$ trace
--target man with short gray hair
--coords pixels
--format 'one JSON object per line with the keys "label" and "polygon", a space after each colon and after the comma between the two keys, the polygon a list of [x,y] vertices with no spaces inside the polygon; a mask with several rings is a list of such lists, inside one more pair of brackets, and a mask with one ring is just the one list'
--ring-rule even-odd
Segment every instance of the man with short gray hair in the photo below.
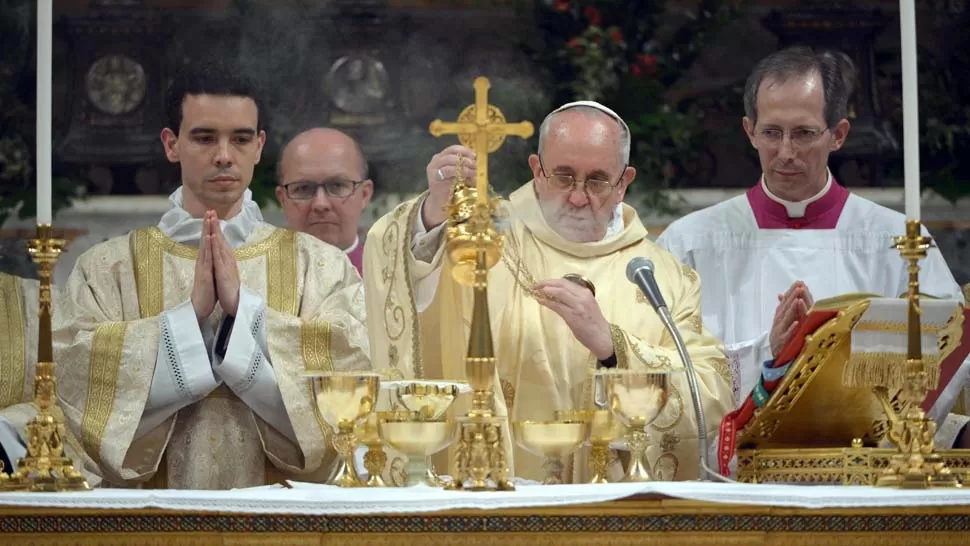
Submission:
{"label": "man with short gray hair", "polygon": [[[752,146],[757,150],[764,174],[746,194],[688,215],[668,226],[657,242],[699,273],[704,282],[702,300],[705,326],[723,340],[732,363],[735,399],[739,405],[760,382],[763,363],[772,362],[799,327],[816,299],[851,293],[874,293],[893,298],[907,291],[908,277],[905,263],[891,246],[891,237],[904,233],[905,216],[851,193],[835,180],[828,168],[828,156],[842,147],[850,130],[847,109],[857,71],[845,53],[794,47],[775,52],[759,62],[745,84],[743,129]],[[934,296],[963,301],[959,288],[939,251],[933,248],[921,265],[921,290]],[[953,387],[942,394],[929,414],[942,423],[970,369],[965,364],[953,379]],[[947,419],[938,434],[938,444],[949,448],[968,419]]]}

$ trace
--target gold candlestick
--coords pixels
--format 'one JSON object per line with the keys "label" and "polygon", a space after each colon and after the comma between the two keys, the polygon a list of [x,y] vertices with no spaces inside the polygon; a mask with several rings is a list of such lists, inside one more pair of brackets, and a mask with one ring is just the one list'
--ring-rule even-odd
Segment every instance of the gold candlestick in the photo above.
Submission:
{"label": "gold candlestick", "polygon": [[932,239],[921,235],[920,221],[908,220],[906,224],[906,235],[894,238],[894,246],[908,263],[909,280],[907,297],[909,302],[908,317],[908,343],[903,386],[899,396],[906,409],[901,419],[894,415],[891,407],[886,409],[893,424],[887,437],[898,446],[898,453],[892,457],[890,465],[877,480],[877,485],[915,489],[933,487],[960,487],[960,483],[935,452],[934,440],[937,424],[927,418],[921,406],[928,392],[937,386],[929,384],[927,364],[922,357],[919,288],[919,261],[927,256],[927,251],[932,245]]}
{"label": "gold candlestick", "polygon": [[34,385],[34,403],[38,414],[24,427],[28,453],[18,461],[18,470],[8,476],[0,474],[0,487],[4,490],[42,491],[80,491],[92,489],[81,473],[74,468],[73,463],[64,453],[64,440],[67,435],[62,413],[56,406],[55,364],[53,356],[51,314],[52,309],[51,280],[54,265],[67,242],[63,239],[54,237],[52,225],[37,225],[37,237],[28,241],[28,251],[38,267],[39,279],[39,328],[36,373]]}

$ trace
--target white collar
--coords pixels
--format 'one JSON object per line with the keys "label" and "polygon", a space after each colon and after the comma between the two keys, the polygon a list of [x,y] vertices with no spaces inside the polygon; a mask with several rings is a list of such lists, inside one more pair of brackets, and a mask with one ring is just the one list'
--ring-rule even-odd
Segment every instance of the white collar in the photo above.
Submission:
{"label": "white collar", "polygon": [[[174,206],[162,216],[157,227],[168,237],[179,243],[197,246],[201,238],[203,223],[202,219],[191,216],[183,207],[182,187],[178,187],[169,197]],[[258,226],[264,222],[258,205],[253,201],[251,192],[247,189],[244,194],[242,209],[238,214],[227,220],[220,220],[220,228],[231,248],[238,248],[244,246],[249,236]]]}
{"label": "white collar", "polygon": [[822,190],[810,198],[796,202],[785,200],[773,194],[767,187],[764,175],[761,179],[762,187],[768,198],[782,205],[786,208],[789,218],[803,218],[808,205],[822,198],[830,189],[833,182],[833,178],[831,172],[827,169],[828,178],[826,183]]}
{"label": "white collar", "polygon": [[355,236],[355,239],[352,245],[342,251],[346,254],[350,254],[351,253],[358,247],[359,243],[359,236]]}
{"label": "white collar", "polygon": [[624,224],[622,210],[622,203],[618,203],[615,207],[605,233],[603,240],[607,239],[621,232],[624,228]]}

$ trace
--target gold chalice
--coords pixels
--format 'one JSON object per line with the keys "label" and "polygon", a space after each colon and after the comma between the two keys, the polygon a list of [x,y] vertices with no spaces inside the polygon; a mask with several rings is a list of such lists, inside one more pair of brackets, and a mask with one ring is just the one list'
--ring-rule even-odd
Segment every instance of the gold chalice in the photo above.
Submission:
{"label": "gold chalice", "polygon": [[438,487],[438,483],[432,482],[427,463],[427,458],[449,446],[456,438],[456,422],[448,420],[427,421],[420,419],[420,413],[407,411],[378,412],[380,435],[386,443],[408,456],[408,460],[405,470],[405,485],[409,487],[419,485]]}
{"label": "gold chalice", "polygon": [[[395,394],[398,405],[409,411],[418,413],[420,421],[437,421],[442,419],[459,394],[471,392],[471,388],[466,382],[423,380],[390,382],[386,384],[388,389]],[[443,485],[429,456],[426,461],[428,482],[439,486]]]}
{"label": "gold chalice", "polygon": [[675,370],[610,370],[597,372],[597,379],[604,392],[606,405],[621,424],[629,429],[627,441],[631,459],[630,464],[623,482],[639,482],[652,480],[645,461],[645,455],[649,440],[647,428],[660,414],[668,401],[669,374]]}
{"label": "gold chalice", "polygon": [[609,409],[600,409],[592,412],[590,423],[589,446],[590,444],[589,467],[592,477],[589,483],[608,483],[607,476],[609,457],[609,447],[610,443],[626,434],[627,429],[619,419]]}
{"label": "gold chalice", "polygon": [[359,487],[363,485],[355,468],[353,457],[357,442],[355,427],[359,426],[373,410],[379,390],[380,377],[377,373],[357,372],[310,372],[304,374],[310,380],[318,408],[323,419],[336,434],[332,438],[333,445],[342,459],[341,466],[337,475],[331,483],[343,487]]}
{"label": "gold chalice", "polygon": [[586,441],[589,431],[589,422],[581,420],[573,421],[552,420],[554,421],[522,421],[513,423],[513,429],[517,444],[530,453],[544,458],[543,468],[547,474],[542,484],[550,485],[563,483],[562,476],[564,469],[562,458],[571,454]]}
{"label": "gold chalice", "polygon": [[381,477],[387,461],[387,456],[383,449],[383,442],[379,433],[378,415],[371,411],[363,421],[358,424],[355,433],[358,441],[366,447],[367,451],[364,456],[364,466],[368,474],[367,487],[383,487],[387,485]]}

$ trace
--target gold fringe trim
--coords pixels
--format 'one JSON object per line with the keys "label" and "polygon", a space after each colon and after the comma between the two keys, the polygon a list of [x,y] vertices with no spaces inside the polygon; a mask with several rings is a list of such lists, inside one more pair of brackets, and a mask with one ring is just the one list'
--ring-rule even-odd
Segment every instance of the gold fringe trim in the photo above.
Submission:
{"label": "gold fringe trim", "polygon": [[[867,332],[871,331],[882,332],[908,333],[908,324],[905,322],[881,321],[867,321],[865,322],[860,322],[853,328],[853,332]],[[924,334],[931,334],[939,332],[945,326],[940,324],[921,324],[921,332]]]}
{"label": "gold fringe trim", "polygon": [[[894,353],[873,352],[853,354],[843,368],[843,385],[850,388],[859,387],[884,387],[890,390],[899,389],[903,387],[905,380],[905,367],[907,359],[905,355]],[[923,355],[924,366],[929,384],[933,388],[938,385],[940,373],[939,357],[934,355]]]}

